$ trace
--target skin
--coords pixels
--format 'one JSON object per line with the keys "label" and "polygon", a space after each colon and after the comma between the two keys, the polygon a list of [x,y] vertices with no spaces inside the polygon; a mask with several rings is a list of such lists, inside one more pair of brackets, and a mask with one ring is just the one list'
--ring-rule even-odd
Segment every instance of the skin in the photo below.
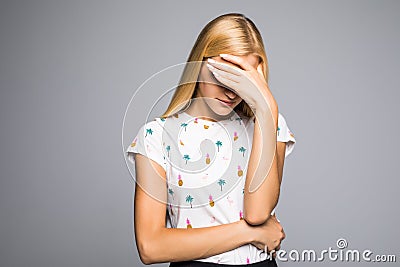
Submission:
{"label": "skin", "polygon": [[[216,79],[207,66],[207,61],[202,64],[199,76],[198,89],[197,87],[195,96],[198,100],[193,102],[185,111],[191,115],[196,116],[199,114],[203,115],[205,120],[206,119],[213,121],[219,120],[227,118],[232,114],[233,110],[242,100],[242,98],[229,89]],[[258,56],[251,54],[241,57],[253,66],[257,66],[259,62]],[[219,56],[211,58],[217,61],[233,67],[237,67],[237,65],[223,59]],[[220,103],[217,99],[221,100],[234,102],[231,106],[226,106]]]}
{"label": "skin", "polygon": [[278,154],[278,142],[276,140],[276,131],[278,124],[278,106],[273,96],[263,75],[261,64],[253,65],[242,57],[231,55],[222,55],[223,59],[238,66],[234,67],[214,60],[209,60],[208,67],[218,81],[232,89],[245,100],[248,105],[253,108],[255,115],[255,122],[252,147],[246,176],[244,192],[244,218],[249,224],[256,225],[260,225],[267,221],[278,202],[280,192],[281,178],[280,174],[281,168],[278,164],[282,159]]}
{"label": "skin", "polygon": [[[271,249],[279,250],[281,241],[286,237],[281,225],[274,215],[258,225],[251,225],[245,220],[240,220],[236,222],[215,226],[200,228],[166,228],[165,224],[167,199],[166,174],[163,168],[155,162],[140,154],[135,154],[135,165],[137,182],[135,187],[134,208],[134,228],[140,259],[145,264],[150,264],[167,262],[184,261],[205,258],[231,250],[246,244],[252,244],[261,249],[267,249],[268,253]],[[218,120],[230,114],[231,110],[243,100],[243,99],[221,84],[212,84],[204,82],[199,84],[197,96],[213,99],[230,100],[234,101],[234,105],[228,108],[220,104],[217,100],[205,101],[196,101],[185,111],[191,114],[204,114],[209,120]],[[284,162],[286,143],[277,142],[277,159],[279,179],[281,180]],[[213,79],[213,83],[217,82],[205,64],[200,71],[201,79]],[[258,62],[258,58],[250,55],[241,57],[254,67]],[[219,57],[212,57],[216,60],[237,66],[236,64],[228,63]]]}

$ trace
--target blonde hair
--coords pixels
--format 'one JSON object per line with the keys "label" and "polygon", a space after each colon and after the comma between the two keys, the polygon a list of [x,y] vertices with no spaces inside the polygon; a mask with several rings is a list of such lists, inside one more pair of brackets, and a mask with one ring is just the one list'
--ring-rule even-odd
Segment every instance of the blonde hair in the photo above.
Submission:
{"label": "blonde hair", "polygon": [[[264,77],[268,84],[268,76],[269,74],[267,58],[261,35],[253,22],[248,18],[242,14],[238,13],[230,13],[219,16],[208,23],[201,31],[191,51],[184,69],[178,86],[174,93],[167,109],[161,117],[165,118],[175,114],[189,104],[191,99],[195,96],[197,86],[197,81],[201,67],[201,63],[205,58],[217,56],[222,53],[236,55],[246,55],[253,53],[259,57],[261,61]],[[245,116],[252,117],[254,113],[243,99],[240,104],[235,107],[234,111],[241,111]]]}

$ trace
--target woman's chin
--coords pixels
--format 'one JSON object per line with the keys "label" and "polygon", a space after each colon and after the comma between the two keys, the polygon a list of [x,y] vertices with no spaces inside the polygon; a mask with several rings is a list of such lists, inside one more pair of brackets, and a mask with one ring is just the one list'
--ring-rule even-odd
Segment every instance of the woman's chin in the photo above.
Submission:
{"label": "woman's chin", "polygon": [[212,109],[215,114],[219,116],[227,116],[234,110],[231,107],[227,106],[223,107],[219,106],[220,107],[213,107]]}

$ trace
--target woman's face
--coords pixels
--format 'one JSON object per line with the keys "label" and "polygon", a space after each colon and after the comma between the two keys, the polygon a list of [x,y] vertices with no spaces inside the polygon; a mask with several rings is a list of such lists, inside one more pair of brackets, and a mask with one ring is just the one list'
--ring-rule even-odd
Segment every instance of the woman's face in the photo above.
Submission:
{"label": "woman's face", "polygon": [[[217,114],[223,116],[229,114],[242,100],[239,96],[232,91],[226,88],[222,83],[217,80],[207,66],[206,67],[207,62],[203,62],[200,72],[198,81],[198,87],[196,93],[196,97],[203,97],[209,108]],[[245,56],[238,56],[245,60],[256,69],[259,63],[259,57],[253,54],[249,54]],[[217,56],[211,58],[215,60],[235,67],[240,67],[221,58],[222,57]]]}

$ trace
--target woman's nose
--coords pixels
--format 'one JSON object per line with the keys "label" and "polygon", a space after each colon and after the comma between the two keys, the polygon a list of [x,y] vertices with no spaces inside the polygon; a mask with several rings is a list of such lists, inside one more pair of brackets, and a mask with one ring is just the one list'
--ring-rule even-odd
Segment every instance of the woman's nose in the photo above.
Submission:
{"label": "woman's nose", "polygon": [[225,95],[229,97],[230,99],[234,99],[237,95],[235,93],[228,89],[225,89]]}

